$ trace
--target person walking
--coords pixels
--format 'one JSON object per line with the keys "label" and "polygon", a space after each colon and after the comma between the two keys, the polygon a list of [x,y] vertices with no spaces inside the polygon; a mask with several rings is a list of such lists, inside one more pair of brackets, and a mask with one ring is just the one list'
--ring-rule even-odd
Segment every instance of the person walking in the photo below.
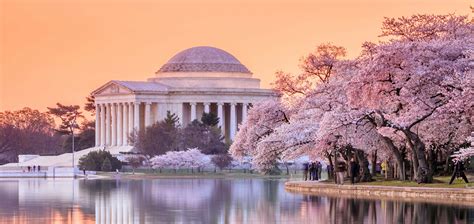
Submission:
{"label": "person walking", "polygon": [[40,172],[41,169],[39,164],[37,167],[38,172]]}
{"label": "person walking", "polygon": [[314,170],[315,180],[319,181],[318,180],[320,179],[319,174],[319,168],[318,163],[320,162],[316,161],[318,162],[314,162],[315,169]]}
{"label": "person walking", "polygon": [[387,162],[385,161],[383,161],[381,165],[382,177],[383,175],[386,179],[387,177]]}
{"label": "person walking", "polygon": [[310,161],[309,168],[309,179],[310,181],[315,179],[313,179],[314,177],[314,168],[315,168],[312,161],[311,163]]}
{"label": "person walking", "polygon": [[346,167],[346,163],[343,161],[338,161],[337,163],[336,170],[336,174],[337,178],[336,183],[342,185],[344,184],[344,176],[347,169]]}
{"label": "person walking", "polygon": [[328,179],[331,179],[332,178],[334,173],[333,172],[333,168],[329,163],[327,166]]}
{"label": "person walking", "polygon": [[308,180],[309,164],[310,163],[304,163],[303,166],[303,171],[304,181],[307,181]]}
{"label": "person walking", "polygon": [[359,168],[357,162],[356,163],[354,156],[352,159],[351,157],[350,164],[350,176],[351,184],[354,184],[355,183],[355,179],[358,175],[358,170]]}
{"label": "person walking", "polygon": [[458,161],[455,165],[455,168],[450,181],[449,184],[450,185],[451,185],[456,177],[460,177],[466,182],[464,183],[469,183],[467,178],[464,172],[465,169],[464,164],[462,161]]}
{"label": "person walking", "polygon": [[317,163],[318,171],[318,176],[321,181],[322,177],[322,175],[321,177],[322,171],[322,164],[319,160]]}
{"label": "person walking", "polygon": [[29,173],[30,171],[31,173],[31,166],[29,166],[27,168]]}
{"label": "person walking", "polygon": [[315,162],[312,163],[313,169],[313,174],[312,172],[313,178],[313,179],[311,180],[316,181],[319,179],[317,173],[318,175],[318,171],[317,168],[318,170],[317,163]]}
{"label": "person walking", "polygon": [[36,172],[36,165],[34,165],[33,168],[33,172]]}

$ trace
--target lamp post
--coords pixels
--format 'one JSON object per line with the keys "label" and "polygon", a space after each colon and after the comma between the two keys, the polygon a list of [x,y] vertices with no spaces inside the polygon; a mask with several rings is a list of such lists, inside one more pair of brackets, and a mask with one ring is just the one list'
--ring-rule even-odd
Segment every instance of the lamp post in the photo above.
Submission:
{"label": "lamp post", "polygon": [[74,129],[76,126],[77,125],[76,120],[76,116],[74,116],[73,120],[72,120],[70,125],[71,125],[72,141],[72,166],[73,174],[75,174],[75,163],[74,159],[75,145],[74,133]]}

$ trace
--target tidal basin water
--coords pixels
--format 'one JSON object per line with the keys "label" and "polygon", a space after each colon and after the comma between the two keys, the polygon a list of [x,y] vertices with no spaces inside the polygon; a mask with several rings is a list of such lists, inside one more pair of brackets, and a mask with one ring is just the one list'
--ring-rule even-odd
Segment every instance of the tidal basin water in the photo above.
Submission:
{"label": "tidal basin water", "polygon": [[143,180],[101,180],[39,179],[12,179],[10,180],[0,180],[0,223],[404,223],[474,223],[474,207],[458,205],[449,205],[420,202],[411,203],[397,201],[356,199],[321,196],[312,196],[289,193],[284,190],[284,179],[165,179]]}

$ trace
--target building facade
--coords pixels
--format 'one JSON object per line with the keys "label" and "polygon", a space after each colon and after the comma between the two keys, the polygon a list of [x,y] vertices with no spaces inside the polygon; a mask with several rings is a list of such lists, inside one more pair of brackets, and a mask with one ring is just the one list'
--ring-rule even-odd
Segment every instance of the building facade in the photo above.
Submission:
{"label": "building facade", "polygon": [[260,88],[260,80],[252,77],[252,73],[232,55],[220,49],[212,47],[194,47],[180,52],[173,57],[156,72],[155,76],[145,81],[122,81],[112,80],[95,90],[92,94],[95,98],[96,108],[96,146],[130,146],[128,137],[132,132],[141,130],[150,125],[165,118],[168,111],[177,115],[181,126],[185,126],[195,119],[200,120],[203,113],[215,113],[219,118],[219,126],[227,139],[232,140],[237,132],[238,126],[246,118],[249,107],[256,102],[278,96],[272,90]]}

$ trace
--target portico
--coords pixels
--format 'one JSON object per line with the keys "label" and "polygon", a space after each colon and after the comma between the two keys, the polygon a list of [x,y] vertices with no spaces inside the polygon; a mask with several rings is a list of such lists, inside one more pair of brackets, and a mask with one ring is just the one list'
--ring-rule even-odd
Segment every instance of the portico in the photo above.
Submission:
{"label": "portico", "polygon": [[194,47],[178,53],[157,71],[155,76],[147,81],[123,81],[111,80],[96,90],[91,94],[95,97],[96,109],[96,146],[130,146],[129,135],[135,131],[139,131],[165,118],[168,111],[175,114],[179,119],[180,125],[185,126],[196,119],[200,120],[203,113],[213,113],[219,117],[219,126],[227,139],[232,140],[237,132],[238,126],[247,116],[248,110],[255,102],[277,96],[273,91],[266,89],[260,89],[259,80],[252,77],[252,73],[233,56],[222,50],[210,47]]}

